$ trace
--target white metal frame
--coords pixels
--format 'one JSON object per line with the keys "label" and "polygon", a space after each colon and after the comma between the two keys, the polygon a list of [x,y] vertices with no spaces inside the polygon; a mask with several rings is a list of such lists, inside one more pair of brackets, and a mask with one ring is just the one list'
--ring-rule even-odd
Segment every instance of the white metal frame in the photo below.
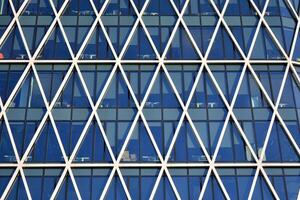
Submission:
{"label": "white metal frame", "polygon": [[[172,6],[178,18],[162,55],[160,55],[142,18],[143,14],[151,0],[147,0],[139,12],[133,0],[129,0],[136,14],[136,20],[125,43],[119,55],[115,51],[101,18],[111,0],[106,0],[99,12],[92,0],[88,0],[97,15],[82,45],[77,53],[73,52],[60,19],[70,0],[65,0],[61,8],[57,11],[52,1],[49,1],[55,17],[45,35],[32,56],[30,52],[19,19],[30,0],[25,0],[17,12],[11,0],[9,1],[14,17],[0,39],[0,46],[4,43],[13,28],[18,28],[28,56],[28,60],[0,60],[0,63],[25,63],[26,67],[8,99],[4,105],[0,97],[0,120],[3,120],[7,128],[17,163],[0,163],[1,168],[12,167],[16,168],[0,199],[6,199],[16,179],[20,175],[24,185],[28,199],[32,199],[23,168],[33,168],[58,167],[64,169],[50,199],[55,199],[68,173],[78,198],[82,199],[71,168],[104,167],[108,167],[112,169],[102,193],[99,199],[104,199],[114,176],[118,174],[128,200],[131,197],[120,168],[127,167],[150,167],[161,168],[150,196],[153,199],[161,179],[165,173],[177,199],[181,199],[180,195],[167,167],[177,168],[188,167],[201,167],[209,169],[198,199],[203,199],[209,178],[214,175],[226,199],[231,199],[218,173],[217,167],[251,167],[257,169],[247,198],[251,200],[259,174],[263,177],[275,198],[280,199],[263,167],[293,167],[300,168],[300,163],[269,163],[263,161],[273,125],[275,120],[279,121],[292,145],[300,157],[300,149],[279,113],[278,108],[288,74],[292,73],[296,81],[300,86],[300,78],[294,65],[299,65],[300,63],[292,60],[300,25],[300,17],[289,0],[285,0],[297,24],[292,44],[292,49],[289,56],[285,51],[264,18],[269,1],[267,0],[262,11],[258,9],[253,0],[249,0],[259,19],[249,51],[247,55],[242,50],[226,22],[224,17],[229,0],[225,1],[224,8],[220,11],[213,0],[208,0],[219,18],[206,52],[201,52],[184,20],[183,16],[190,0],[186,0],[181,12],[172,0],[168,0]],[[92,110],[87,122],[71,155],[67,157],[51,111],[74,71],[78,74]],[[160,152],[148,123],[142,111],[156,79],[160,72],[164,72],[182,109],[182,113],[165,158]],[[115,157],[97,111],[105,95],[114,76],[117,71],[120,72],[136,105],[137,111],[119,155]],[[29,73],[33,73],[36,79],[46,108],[46,112],[39,125],[23,156],[19,156],[6,113],[12,101]],[[222,99],[227,110],[225,121],[212,158],[207,151],[203,142],[188,112],[189,106],[203,71],[207,72]],[[256,155],[233,110],[246,70],[251,73],[273,112],[262,150],[261,155]],[[131,137],[134,129],[139,120],[143,122],[159,159],[160,163],[122,163],[121,159]],[[182,124],[184,120],[188,121],[199,144],[207,159],[207,163],[168,163]],[[254,159],[255,163],[223,163],[215,162],[227,127],[229,121],[233,121]],[[73,163],[74,159],[86,135],[92,120],[96,120],[112,160],[112,163]],[[25,163],[26,160],[43,129],[45,123],[50,123],[53,127],[65,163]],[[113,68],[105,85],[96,103],[93,102],[79,67],[80,63],[113,63]],[[36,63],[66,63],[70,65],[66,75],[52,101],[48,102],[35,66]],[[128,63],[133,63],[137,64],[152,63],[157,65],[155,71],[142,102],[138,102],[122,65]],[[197,63],[200,67],[186,104],[182,99],[165,65],[173,63]],[[232,102],[228,102],[212,72],[211,72],[209,64],[228,63],[243,64],[242,70]],[[256,63],[273,64],[271,63],[286,64],[284,75],[277,99],[274,104],[251,65]],[[114,60],[78,60],[88,43],[98,25],[101,28],[114,56]],[[164,60],[179,26],[183,27],[198,55],[200,60]],[[241,60],[208,60],[209,54],[220,26],[224,27],[242,58]],[[157,60],[124,60],[123,57],[138,26],[143,29],[156,56]],[[263,25],[284,57],[284,60],[252,60],[251,56],[258,33]],[[38,56],[55,28],[61,31],[72,60],[37,60]]]}

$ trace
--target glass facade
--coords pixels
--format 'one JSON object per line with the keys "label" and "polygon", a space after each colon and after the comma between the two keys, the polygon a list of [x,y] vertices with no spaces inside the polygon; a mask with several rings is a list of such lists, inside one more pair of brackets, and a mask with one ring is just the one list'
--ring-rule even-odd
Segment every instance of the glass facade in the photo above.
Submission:
{"label": "glass facade", "polygon": [[204,199],[300,199],[300,22],[299,18],[300,0],[96,0],[0,0],[0,199]]}

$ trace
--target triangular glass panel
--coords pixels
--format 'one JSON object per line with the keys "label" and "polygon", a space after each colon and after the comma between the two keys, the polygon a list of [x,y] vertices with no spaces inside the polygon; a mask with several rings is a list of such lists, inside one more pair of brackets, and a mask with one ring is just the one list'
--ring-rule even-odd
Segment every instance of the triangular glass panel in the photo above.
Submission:
{"label": "triangular glass panel", "polygon": [[[147,120],[151,130],[157,143],[159,148],[163,155],[166,154],[173,136],[175,132],[178,122],[182,112],[182,109],[176,96],[164,72],[160,71],[157,76],[154,83],[144,107],[143,112]],[[158,122],[159,119],[162,122]]]}
{"label": "triangular glass panel", "polygon": [[173,189],[171,185],[167,175],[164,173],[161,178],[158,186],[154,196],[154,199],[176,199],[176,197]]}
{"label": "triangular glass panel", "polygon": [[82,199],[99,199],[102,193],[108,178],[110,174],[111,169],[107,168],[74,168],[72,169],[74,176],[75,180],[77,184]]}
{"label": "triangular glass panel", "polygon": [[300,84],[298,83],[296,78],[294,74],[289,73],[287,77],[286,81],[280,101],[278,110],[282,119],[284,120],[286,125],[290,132],[296,143],[300,146],[300,141],[299,128],[297,124],[300,124],[297,122],[299,122],[295,108],[299,109],[300,107],[300,103],[298,100],[300,97]]}
{"label": "triangular glass panel", "polygon": [[135,127],[128,143],[122,156],[122,162],[159,162],[159,158],[150,137],[148,131],[147,133],[146,127],[142,120],[140,119],[135,126]]}
{"label": "triangular glass panel", "polygon": [[293,53],[293,59],[298,62],[300,62],[300,31],[297,36],[294,37],[298,37],[296,39],[296,43],[294,49],[294,51],[290,53]]}
{"label": "triangular glass panel", "polygon": [[101,121],[103,122],[105,131],[115,156],[118,155],[122,147],[126,137],[132,124],[134,117],[136,116],[137,110],[129,90],[123,77],[120,71],[116,71],[116,72],[111,80],[107,89],[105,95],[102,100],[98,109],[98,113]]}
{"label": "triangular glass panel", "polygon": [[124,59],[135,60],[144,60],[155,59],[156,57],[155,53],[144,30],[142,26],[138,26],[135,32],[128,45],[128,47],[124,55]]}
{"label": "triangular glass panel", "polygon": [[206,158],[197,138],[193,130],[188,121],[183,121],[182,126],[181,126],[177,137],[174,146],[172,150],[171,157],[172,158],[171,162],[207,162],[207,158]]}
{"label": "triangular glass panel", "polygon": [[270,189],[270,188],[265,180],[265,178],[260,174],[257,179],[255,187],[252,195],[252,199],[262,199],[260,198],[269,199],[275,199]]}
{"label": "triangular glass panel", "polygon": [[45,108],[45,105],[42,97],[41,92],[39,87],[35,76],[33,72],[31,70],[20,87],[16,95],[12,101],[9,106],[10,109],[19,108],[27,108],[25,107],[32,108]]}
{"label": "triangular glass panel", "polygon": [[148,89],[153,77],[155,70],[157,66],[152,64],[133,65],[129,64],[123,64],[122,66],[126,74],[127,78],[136,97],[138,102],[141,103]]}
{"label": "triangular glass panel", "polygon": [[[300,106],[299,98],[298,98],[300,95],[300,85],[297,80],[295,76],[295,75],[290,72],[289,72],[287,76],[283,91],[281,97],[279,107],[279,111],[284,111],[289,109],[287,108],[299,108]],[[282,114],[284,114],[283,112]]]}
{"label": "triangular glass panel", "polygon": [[71,65],[65,64],[56,64],[52,65],[46,64],[37,64],[35,65],[37,72],[38,76],[40,80],[43,90],[47,99],[49,103],[52,101],[58,90],[66,75],[67,71],[70,66]]}
{"label": "triangular glass panel", "polygon": [[184,15],[183,18],[185,21],[191,33],[193,38],[201,52],[204,55],[207,49],[216,26],[217,20],[217,15],[214,9],[209,0],[191,0],[188,5]]}
{"label": "triangular glass panel", "polygon": [[[28,47],[32,55],[33,55],[40,44],[47,31],[52,23],[54,19],[54,13],[50,4],[49,0],[44,0],[38,1],[34,0],[30,0],[25,10],[19,18],[23,31],[25,37],[28,45]],[[45,17],[43,21],[42,27],[40,27],[28,26],[28,21],[35,21],[35,17],[39,18],[42,14]]]}
{"label": "triangular glass panel", "polygon": [[0,47],[0,51],[1,55],[0,56],[0,60],[23,60],[28,59],[28,55],[24,44],[19,30],[17,26],[14,26],[7,36],[6,38]]}
{"label": "triangular glass panel", "polygon": [[209,67],[215,79],[223,93],[229,104],[232,100],[236,90],[240,77],[242,71],[243,65],[236,65],[232,64],[228,65],[214,65],[210,64]]}
{"label": "triangular glass panel", "polygon": [[[67,173],[61,186],[59,191],[56,196],[56,199],[78,199],[77,196],[74,185],[73,184],[72,180],[69,174],[70,173]],[[78,185],[80,184],[75,183]]]}
{"label": "triangular glass panel", "polygon": [[[272,115],[273,111],[267,102],[264,96],[252,74],[247,70],[243,78],[240,89],[239,89],[233,111],[235,115],[241,126],[242,126],[246,136],[250,143],[253,149],[260,154],[261,151],[264,144],[265,137],[268,130]],[[252,122],[250,121],[255,120]]]}
{"label": "triangular glass panel", "polygon": [[226,190],[227,190],[228,194],[231,199],[247,199],[249,195],[252,184],[255,174],[255,169],[251,168],[217,168],[218,173],[223,183]]}
{"label": "triangular glass panel", "polygon": [[32,146],[31,151],[30,153],[25,161],[26,162],[34,163],[45,162],[49,163],[54,162],[64,162],[64,160],[63,155],[59,146],[58,140],[55,133],[51,122],[47,121],[42,130],[39,134],[39,136],[35,142],[33,148]]}
{"label": "triangular glass panel", "polygon": [[52,31],[49,37],[44,45],[42,50],[39,52],[38,59],[55,60],[67,60],[71,59],[71,56],[68,49],[67,44],[64,38],[60,28],[57,24],[56,27]]}
{"label": "triangular glass panel", "polygon": [[20,174],[18,174],[11,188],[7,197],[7,199],[29,199],[28,195],[27,195],[25,187],[24,182]]}
{"label": "triangular glass panel", "polygon": [[119,54],[123,48],[126,41],[132,29],[134,23],[137,18],[133,8],[130,2],[131,1],[121,1],[121,3],[117,0],[111,0],[107,5],[106,9],[101,18],[105,27],[109,37],[114,47],[115,51]]}
{"label": "triangular glass panel", "polygon": [[147,100],[145,107],[146,108],[151,107],[162,107],[177,108],[181,108],[180,104],[174,91],[165,73],[161,70],[158,74],[155,81]]}
{"label": "triangular glass panel", "polygon": [[[259,19],[250,1],[229,1],[225,14],[224,19],[233,35],[235,39],[244,53],[244,54],[248,54],[249,49],[252,43],[253,39]],[[243,23],[241,22],[240,17],[241,16],[247,16],[247,20],[246,21],[252,25],[246,26],[244,20],[244,18],[242,18]]]}
{"label": "triangular glass panel", "polygon": [[221,200],[226,199],[220,186],[215,176],[212,171],[211,177],[210,175],[209,180],[206,186],[206,190],[205,190],[203,199],[216,199]]}
{"label": "triangular glass panel", "polygon": [[3,121],[3,116],[1,121],[0,119],[0,163],[11,163],[11,162],[15,163],[17,162],[15,154],[13,148],[12,143],[10,139],[7,127],[4,120]]}
{"label": "triangular glass panel", "polygon": [[[98,25],[89,39],[89,40],[84,50],[80,56],[80,59],[85,60],[102,60],[113,59],[114,57],[111,49],[100,26]],[[85,34],[89,31],[88,29],[90,28],[86,28],[85,33],[83,33],[81,40],[82,40],[81,44],[85,38]],[[77,51],[79,49],[81,45],[79,46],[78,45]]]}
{"label": "triangular glass panel", "polygon": [[103,162],[112,162],[107,146],[103,137],[99,126],[95,120],[90,124],[90,125],[77,153],[76,156],[75,160],[73,162],[81,163],[92,162],[98,162],[96,163]]}
{"label": "triangular glass panel", "polygon": [[166,59],[176,60],[180,59],[187,60],[191,60],[200,59],[200,58],[191,40],[185,30],[182,26],[179,26],[177,30],[176,31],[175,35],[168,50],[167,57]]}
{"label": "triangular glass panel", "polygon": [[45,169],[39,168],[25,168],[24,171],[26,178],[29,190],[31,194],[32,199],[50,199],[53,192],[55,188],[55,186],[59,179],[63,170],[64,169],[56,168],[43,168]]}
{"label": "triangular glass panel", "polygon": [[96,103],[100,95],[104,88],[105,84],[106,84],[111,73],[113,68],[113,65],[107,64],[97,65],[81,64],[83,65],[79,65],[80,70],[90,95],[94,103]]}
{"label": "triangular glass panel", "polygon": [[108,200],[113,199],[127,199],[127,197],[123,186],[120,179],[120,178],[116,171],[112,179],[106,194],[104,199]]}
{"label": "triangular glass panel", "polygon": [[[159,0],[161,1],[154,0],[150,0],[146,9],[144,13],[143,14],[142,18],[146,26],[159,53],[162,54],[164,51],[167,43],[174,28],[177,19],[177,15],[170,2],[171,1],[165,0]],[[160,19],[163,23],[163,28],[158,27],[159,21]]]}
{"label": "triangular glass panel", "polygon": [[[67,156],[69,157],[72,153],[77,143],[80,136],[81,135],[86,124],[86,121],[82,119],[79,120],[81,121],[76,121],[70,122],[66,121],[66,119],[71,120],[65,116],[58,118],[60,117],[56,114],[58,113],[53,112],[54,116],[54,118],[57,118],[55,122],[58,130],[59,135],[65,150]],[[82,114],[85,115],[87,114],[85,113],[80,110],[82,112],[78,115]],[[74,158],[75,160],[78,158]]]}
{"label": "triangular glass panel", "polygon": [[299,173],[300,175],[300,169],[298,168],[266,168],[267,167],[264,168],[271,182],[279,197],[279,199],[286,199],[287,197],[290,199],[297,199],[299,194],[300,182],[300,178]]}
{"label": "triangular glass panel", "polygon": [[282,16],[283,18],[282,23],[283,29],[276,26],[270,26],[271,29],[279,42],[284,49],[287,54],[289,54],[291,46],[293,41],[294,31],[296,27],[296,21],[287,3],[283,0],[278,0],[280,1],[274,0],[270,0],[266,13],[264,17],[266,20],[268,24],[272,24],[277,23],[274,21],[278,21],[279,18],[273,16]]}
{"label": "triangular glass panel", "polygon": [[238,92],[235,104],[236,109],[237,108],[254,108],[252,109],[259,108],[265,108],[269,110],[270,112],[270,107],[265,97],[265,95],[259,86],[255,79],[255,78],[251,72],[247,70],[243,78],[241,86]]}
{"label": "triangular glass panel", "polygon": [[190,95],[192,87],[193,87],[200,65],[195,64],[193,65],[169,65],[169,63],[166,67],[177,90],[184,103],[186,103]]}
{"label": "triangular glass panel", "polygon": [[272,129],[268,143],[266,150],[264,159],[263,160],[267,162],[299,162],[300,159],[295,148],[288,137],[286,133],[283,129],[280,124],[277,120],[275,120]]}
{"label": "triangular glass panel", "polygon": [[91,110],[87,95],[85,91],[82,83],[80,79],[79,75],[77,71],[73,71],[68,80],[56,103],[55,104],[55,108],[84,108],[88,109],[87,113]]}
{"label": "triangular glass panel", "polygon": [[[284,65],[268,65],[270,66],[264,65],[252,65],[253,68],[263,86],[268,95],[272,100],[274,104],[276,103],[283,79],[284,75],[285,67],[286,69],[286,64],[282,64]],[[263,98],[265,98],[264,95]]]}
{"label": "triangular glass panel", "polygon": [[235,122],[229,121],[224,135],[221,144],[216,160],[218,162],[254,162],[254,158],[252,154],[251,153],[250,149],[246,144],[245,140],[242,138],[241,134],[234,123]]}
{"label": "triangular glass panel", "polygon": [[202,73],[198,83],[194,94],[193,93],[193,98],[191,102],[190,108],[205,108],[209,110],[213,109],[214,108],[225,108],[225,105],[222,99],[220,94],[216,88],[216,87],[209,74],[204,70]]}
{"label": "triangular glass panel", "polygon": [[284,59],[284,57],[282,53],[278,47],[277,46],[275,42],[271,37],[266,28],[262,27],[261,27],[258,33],[256,40],[254,44],[253,50],[251,55],[251,59],[261,59],[270,60],[268,59],[275,60],[280,60]]}
{"label": "triangular glass panel", "polygon": [[16,169],[10,168],[1,168],[0,171],[0,195],[1,197],[8,184],[15,170]]}
{"label": "triangular glass panel", "polygon": [[[215,38],[210,52],[208,58],[213,59],[240,59],[242,58],[240,53],[229,34],[228,34],[226,29],[222,26],[220,26],[217,33]],[[223,49],[226,49],[226,51],[223,51]]]}
{"label": "triangular glass panel", "polygon": [[207,173],[208,170],[205,168],[169,168],[170,175],[171,175],[176,188],[178,192],[178,193],[182,199],[198,199],[201,191],[203,187],[204,183]]}
{"label": "triangular glass panel", "polygon": [[11,65],[5,64],[0,64],[0,96],[3,104],[5,104],[10,95],[12,95],[12,92],[20,78],[22,74],[25,67],[25,65],[19,64],[9,64]]}
{"label": "triangular glass panel", "polygon": [[155,168],[121,168],[121,171],[127,187],[129,192],[132,199],[141,199],[145,200],[150,198],[153,188],[157,179],[158,173],[159,173],[159,169]]}

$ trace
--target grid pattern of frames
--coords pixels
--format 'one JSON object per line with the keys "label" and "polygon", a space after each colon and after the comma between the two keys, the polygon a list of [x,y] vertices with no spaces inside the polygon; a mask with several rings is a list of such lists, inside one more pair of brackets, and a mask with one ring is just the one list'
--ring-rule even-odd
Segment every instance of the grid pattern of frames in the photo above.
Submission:
{"label": "grid pattern of frames", "polygon": [[[300,154],[300,149],[294,136],[300,133],[299,128],[293,136],[279,110],[284,106],[281,101],[286,83],[291,77],[299,88],[300,82],[298,62],[294,55],[297,49],[297,39],[299,34],[300,20],[299,14],[292,1],[288,0],[283,0],[296,24],[289,52],[284,48],[266,19],[270,0],[263,1],[263,6],[260,1],[249,0],[249,4],[254,11],[257,18],[257,24],[247,52],[241,47],[226,18],[226,11],[231,0],[224,0],[222,6],[216,4],[215,0],[207,0],[217,19],[215,26],[205,52],[199,46],[186,21],[185,13],[191,1],[180,1],[179,5],[172,0],[168,1],[175,14],[176,19],[168,37],[164,48],[158,48],[150,33],[143,17],[152,0],[138,1],[130,0],[129,3],[134,20],[123,45],[117,50],[111,39],[105,24],[104,14],[110,4],[110,0],[100,1],[85,1],[92,7],[95,17],[76,52],[68,39],[62,18],[69,4],[69,0],[61,1],[61,7],[49,0],[49,9],[52,14],[52,19],[36,47],[33,51],[26,40],[21,21],[21,17],[31,0],[24,0],[17,7],[13,0],[6,0],[14,16],[3,32],[0,39],[0,44],[4,45],[14,30],[18,30],[21,41],[26,51],[25,55],[15,59],[0,59],[0,64],[25,65],[6,100],[0,97],[0,119],[7,130],[8,137],[14,153],[14,162],[0,162],[0,169],[10,169],[11,173],[0,199],[7,198],[13,190],[14,185],[18,182],[22,181],[28,199],[32,199],[32,191],[29,186],[31,175],[40,173],[58,177],[54,190],[49,197],[53,199],[59,196],[60,191],[65,189],[65,181],[70,182],[73,187],[75,198],[84,199],[86,194],[81,193],[82,182],[78,185],[76,177],[80,174],[85,173],[94,177],[108,177],[96,198],[104,199],[110,191],[110,186],[117,181],[118,187],[124,189],[124,197],[135,200],[128,186],[128,176],[134,176],[141,177],[142,182],[146,184],[146,176],[154,176],[155,180],[148,198],[153,199],[158,191],[162,181],[169,183],[170,190],[176,199],[185,199],[176,183],[178,173],[186,177],[196,174],[202,177],[203,183],[199,190],[199,199],[204,199],[209,184],[216,184],[226,199],[234,198],[227,190],[223,176],[230,173],[234,168],[238,173],[252,176],[251,185],[245,197],[253,199],[257,183],[264,183],[275,199],[279,199],[280,193],[272,183],[272,169],[300,169],[299,160],[295,162],[269,162],[265,160],[268,143],[272,135],[272,128],[279,123],[284,135],[288,139],[298,158]],[[44,108],[44,112],[40,119],[36,129],[22,155],[18,153],[17,141],[11,128],[9,117],[12,104],[21,87],[29,76],[33,77],[42,99],[39,103]],[[266,105],[270,110],[270,117],[261,149],[257,153],[246,134],[235,111],[240,90],[245,76],[251,76],[262,94]],[[191,107],[202,107],[192,100],[199,84],[204,76],[210,80],[218,95],[225,111],[222,128],[219,135],[213,152],[208,151],[199,130],[195,124],[195,120],[190,111]],[[159,76],[164,76],[179,106],[175,106],[179,113],[179,117],[176,121],[173,134],[168,148],[162,152],[155,137],[145,110],[153,105],[147,100]],[[86,102],[77,102],[77,104],[86,104],[90,109],[72,149],[67,152],[61,137],[54,112],[69,81],[75,72],[86,98]],[[123,81],[131,101],[130,105],[134,113],[124,138],[117,152],[112,147],[106,132],[110,129],[104,127],[104,114],[98,109],[106,106],[104,100],[109,89],[116,76]],[[219,162],[218,155],[227,131],[228,127],[235,127],[237,133],[245,143],[251,162]],[[33,149],[44,130],[48,125],[52,127],[55,138],[62,155],[62,162],[29,162]],[[149,137],[156,156],[151,162],[123,162],[126,158],[130,160],[130,156],[126,150],[137,126],[145,129],[144,133]],[[188,126],[203,155],[201,162],[194,161],[188,162],[174,162],[172,155],[183,126]],[[79,162],[77,155],[91,127],[95,128],[103,141],[109,162],[84,162],[84,156]],[[273,97],[269,94],[257,71],[258,65],[279,65],[284,66],[277,96]],[[236,87],[229,100],[223,89],[223,84],[215,77],[214,66],[221,65],[240,65],[240,72]],[[42,78],[39,69],[48,64],[53,65],[59,64],[67,66],[63,77],[56,91],[50,95],[43,89]],[[179,28],[186,35],[194,51],[196,59],[180,59],[176,60],[169,57],[169,50]],[[194,82],[188,94],[182,95],[178,89],[177,84],[172,75],[172,66],[176,64],[189,67],[196,66]],[[154,70],[142,97],[138,97],[128,76],[127,68],[131,65],[140,66],[137,71],[146,66]],[[65,58],[43,59],[41,52],[55,30],[59,30],[68,52],[69,58]],[[239,58],[235,59],[210,59],[210,53],[221,29],[232,43]],[[85,67],[94,64],[100,66],[105,65],[108,70],[108,75],[99,93],[93,94],[87,84],[88,80],[84,77]],[[268,59],[256,59],[252,57],[256,42],[262,27],[280,53],[280,58],[271,55]],[[136,33],[136,30],[143,30],[154,54],[140,55],[131,59],[125,56]],[[103,60],[95,55],[89,55],[84,53],[96,30],[102,34],[102,38],[105,42],[106,53]],[[300,100],[296,99],[297,106]]]}

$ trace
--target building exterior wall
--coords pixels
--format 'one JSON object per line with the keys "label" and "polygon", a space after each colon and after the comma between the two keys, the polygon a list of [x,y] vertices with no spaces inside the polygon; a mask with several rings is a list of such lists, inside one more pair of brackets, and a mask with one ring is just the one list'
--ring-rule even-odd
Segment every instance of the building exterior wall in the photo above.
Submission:
{"label": "building exterior wall", "polygon": [[107,0],[0,0],[0,199],[206,199],[300,199],[300,73],[299,0]]}

